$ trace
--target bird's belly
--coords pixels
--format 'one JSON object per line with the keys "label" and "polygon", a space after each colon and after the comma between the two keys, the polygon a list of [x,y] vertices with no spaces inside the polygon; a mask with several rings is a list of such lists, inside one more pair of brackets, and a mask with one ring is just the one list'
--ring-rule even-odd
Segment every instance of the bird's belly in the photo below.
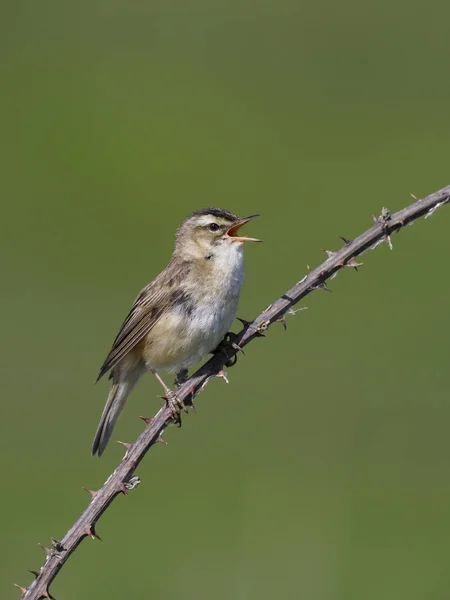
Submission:
{"label": "bird's belly", "polygon": [[238,295],[224,298],[220,301],[216,298],[210,300],[206,297],[203,302],[199,303],[193,308],[188,309],[184,306],[177,307],[169,314],[161,318],[155,325],[144,340],[143,355],[145,361],[155,369],[162,369],[176,373],[205,358],[211,351],[215,349],[229,329],[235,316],[238,302]]}

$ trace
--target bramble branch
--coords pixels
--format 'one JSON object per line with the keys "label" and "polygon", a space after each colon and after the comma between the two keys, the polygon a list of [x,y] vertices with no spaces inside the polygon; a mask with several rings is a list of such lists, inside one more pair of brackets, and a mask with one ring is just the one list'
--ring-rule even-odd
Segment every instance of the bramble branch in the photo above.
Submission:
{"label": "bramble branch", "polygon": [[[355,259],[369,249],[373,249],[385,242],[392,248],[391,235],[421,217],[429,217],[439,208],[450,201],[450,185],[422,199],[415,198],[413,204],[393,214],[383,207],[381,217],[375,217],[372,227],[353,240],[342,238],[344,246],[336,252],[327,251],[328,258],[319,266],[305,275],[300,281],[268,307],[251,322],[243,321],[243,328],[237,335],[227,354],[219,352],[188,379],[177,391],[177,396],[188,405],[193,406],[192,400],[205,386],[210,378],[217,376],[227,377],[223,370],[225,364],[234,358],[237,352],[257,337],[261,337],[273,322],[280,322],[286,327],[285,316],[296,312],[293,307],[308,294],[317,289],[327,289],[326,281],[335,277],[341,268],[357,268],[361,265]],[[31,571],[36,579],[27,587],[16,586],[22,591],[22,600],[37,600],[50,597],[49,586],[67,560],[85,537],[100,538],[96,532],[96,523],[112,502],[120,493],[125,495],[139,484],[139,478],[133,475],[137,467],[149,449],[158,442],[164,442],[162,435],[166,427],[173,421],[170,409],[164,405],[153,418],[143,418],[146,428],[133,444],[123,444],[126,448],[125,456],[98,492],[86,489],[91,498],[88,506],[61,541],[52,538],[51,548],[42,547],[46,554],[46,561],[39,571]]]}

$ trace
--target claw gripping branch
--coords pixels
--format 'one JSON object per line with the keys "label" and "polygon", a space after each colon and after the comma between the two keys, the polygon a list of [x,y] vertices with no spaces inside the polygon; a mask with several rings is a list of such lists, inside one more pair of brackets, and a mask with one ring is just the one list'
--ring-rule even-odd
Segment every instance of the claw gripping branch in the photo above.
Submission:
{"label": "claw gripping branch", "polygon": [[[391,234],[423,216],[430,217],[437,209],[450,202],[450,185],[420,200],[413,196],[415,202],[406,208],[392,215],[384,208],[380,217],[375,217],[373,226],[353,240],[342,238],[345,247],[335,252],[328,252],[328,258],[322,264],[312,271],[308,269],[308,273],[295,285],[250,322],[242,320],[243,328],[233,340],[234,346],[228,349],[227,355],[229,361],[245,346],[257,337],[264,337],[264,333],[272,324],[283,320],[285,314],[295,314],[294,306],[307,295],[318,288],[327,289],[326,281],[337,274],[339,270],[345,267],[357,268],[362,264],[356,262],[356,257],[384,242],[392,249]],[[161,436],[166,427],[173,422],[172,410],[167,406],[163,406],[153,418],[143,418],[146,424],[146,428],[132,445],[125,444],[126,454],[115,470],[102,487],[97,492],[84,488],[91,496],[89,505],[60,542],[54,541],[51,548],[42,547],[46,553],[46,561],[39,571],[32,571],[36,579],[27,587],[17,586],[22,594],[22,600],[39,600],[43,598],[50,598],[49,586],[67,560],[86,536],[99,538],[95,530],[95,524],[118,494],[123,494],[136,487],[140,481],[132,475],[149,449],[158,442],[164,442]],[[176,396],[181,401],[189,404],[190,399],[202,390],[209,379],[218,375],[226,377],[223,370],[227,357],[219,351],[194,374],[177,388]]]}

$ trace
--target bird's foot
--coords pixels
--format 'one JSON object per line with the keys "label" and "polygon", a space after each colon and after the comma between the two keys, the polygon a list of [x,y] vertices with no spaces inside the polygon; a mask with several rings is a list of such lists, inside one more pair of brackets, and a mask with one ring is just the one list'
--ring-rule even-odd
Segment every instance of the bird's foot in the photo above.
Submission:
{"label": "bird's foot", "polygon": [[187,413],[188,409],[185,403],[177,395],[173,390],[168,390],[163,398],[164,398],[166,402],[166,406],[170,409],[172,417],[175,423],[181,428],[181,410]]}
{"label": "bird's foot", "polygon": [[[154,368],[150,367],[150,369],[163,388],[165,395],[160,397],[166,401],[166,405],[170,408],[172,418],[177,425],[181,428],[181,418],[180,413],[182,409],[185,412],[189,412],[184,402],[177,396],[176,392],[172,391],[165,383]],[[182,371],[182,376],[188,374]],[[178,374],[177,377],[178,380],[180,374]]]}
{"label": "bird's foot", "polygon": [[[215,354],[220,353],[224,355],[227,360],[225,363],[225,367],[231,367],[235,365],[237,361],[237,354],[235,354],[235,350],[244,353],[242,349],[236,342],[237,334],[232,332],[228,332],[223,339],[212,353]],[[232,356],[229,355],[233,352]]]}

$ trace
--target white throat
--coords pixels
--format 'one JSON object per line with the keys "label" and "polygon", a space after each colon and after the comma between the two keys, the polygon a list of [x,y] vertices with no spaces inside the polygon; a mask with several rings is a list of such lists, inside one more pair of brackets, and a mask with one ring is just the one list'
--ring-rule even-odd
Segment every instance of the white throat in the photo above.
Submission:
{"label": "white throat", "polygon": [[244,269],[243,246],[243,242],[229,242],[218,246],[214,251],[211,258],[211,267],[218,285],[222,290],[225,295],[234,296],[238,296],[244,279]]}

